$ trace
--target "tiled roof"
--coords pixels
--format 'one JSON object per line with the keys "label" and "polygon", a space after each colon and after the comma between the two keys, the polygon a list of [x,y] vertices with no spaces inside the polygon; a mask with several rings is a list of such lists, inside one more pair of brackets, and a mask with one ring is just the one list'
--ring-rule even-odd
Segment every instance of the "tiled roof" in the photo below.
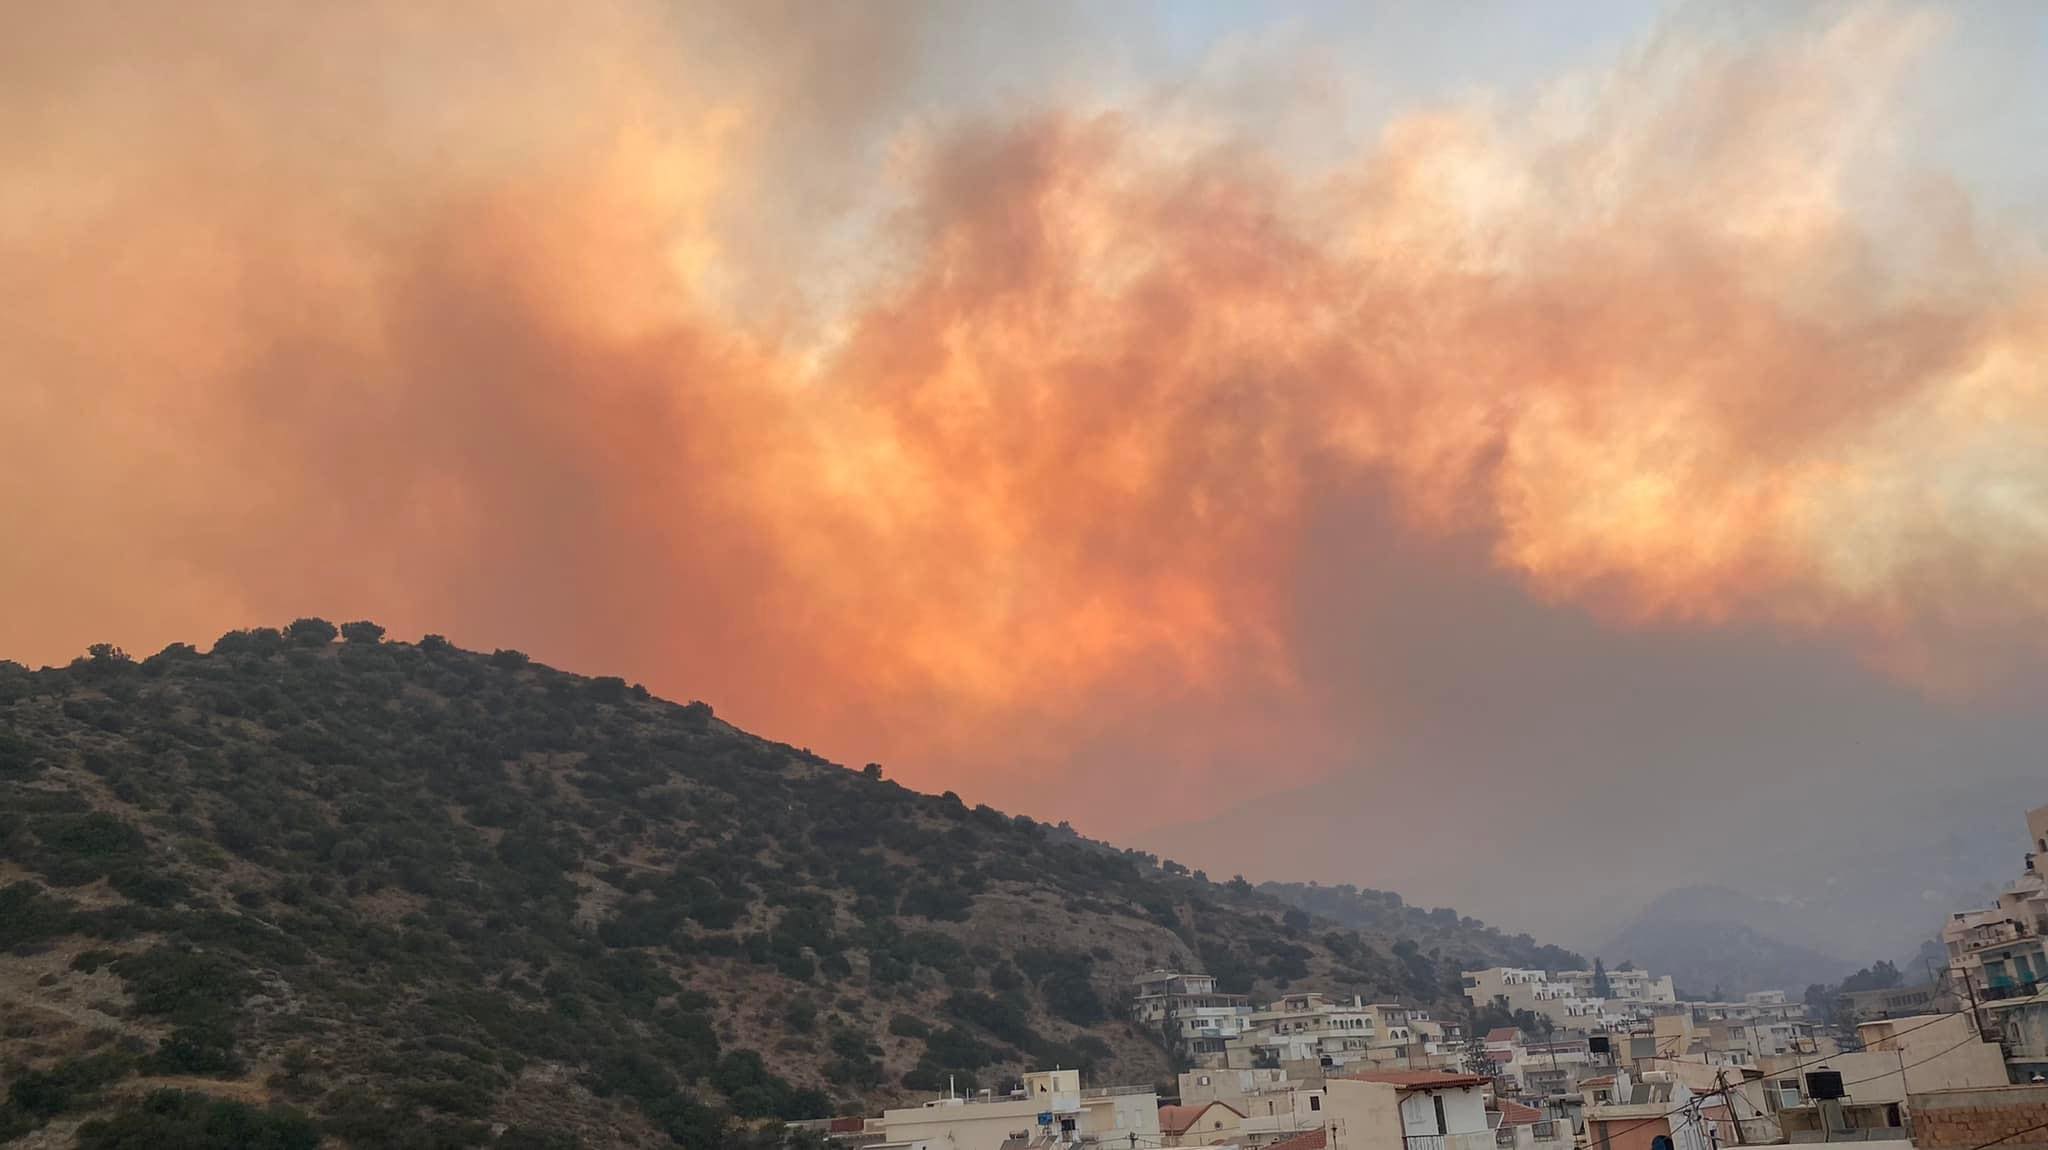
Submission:
{"label": "tiled roof", "polygon": [[1177,1135],[1185,1133],[1209,1110],[1219,1106],[1242,1118],[1244,1114],[1228,1104],[1218,1101],[1196,1105],[1163,1105],[1159,1107],[1158,1114],[1160,1126],[1163,1133]]}
{"label": "tiled roof", "polygon": [[1529,1106],[1507,1099],[1500,1099],[1497,1104],[1502,1118],[1501,1124],[1508,1126],[1530,1125],[1543,1120],[1543,1112],[1538,1108]]}
{"label": "tiled roof", "polygon": [[1517,1027],[1499,1027],[1491,1030],[1485,1035],[1485,1042],[1512,1042],[1520,1035]]}
{"label": "tiled roof", "polygon": [[1269,1145],[1265,1150],[1324,1150],[1328,1143],[1326,1127],[1294,1135]]}
{"label": "tiled roof", "polygon": [[1356,1080],[1391,1084],[1406,1089],[1448,1088],[1483,1085],[1487,1080],[1477,1075],[1428,1070],[1396,1070],[1392,1071],[1371,1071],[1352,1074],[1345,1077]]}

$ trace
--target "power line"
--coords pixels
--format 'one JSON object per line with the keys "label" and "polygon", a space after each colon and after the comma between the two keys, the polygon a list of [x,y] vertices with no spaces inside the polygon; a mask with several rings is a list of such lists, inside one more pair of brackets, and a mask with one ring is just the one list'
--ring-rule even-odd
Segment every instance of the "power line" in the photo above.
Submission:
{"label": "power line", "polygon": [[1973,1032],[1961,1041],[1949,1047],[1911,1063],[1902,1063],[1898,1068],[1875,1075],[1843,1083],[1845,1089],[1850,1086],[1868,1083],[1896,1075],[1902,1077],[1902,1089],[1904,1085],[1904,1071],[1941,1057],[1973,1042],[1981,1041],[1981,1037]]}
{"label": "power line", "polygon": [[[1741,1121],[1733,1106],[1730,1088],[1725,1085],[1696,1096],[1690,1101],[1665,1113],[1640,1120],[1618,1131],[1608,1131],[1607,1136],[1610,1140],[1618,1135],[1626,1134],[1649,1125],[1667,1120],[1690,1109],[1695,1109],[1707,1099],[1719,1094],[1727,1104],[1734,1121]],[[1920,1024],[1889,1036],[1892,1040],[1924,1029],[1948,1018],[1959,1016],[1965,1012],[1956,1011],[1941,1013]],[[1809,1066],[1821,1063],[1839,1055],[1829,1054],[1772,1071],[1773,1076],[1792,1073]]]}

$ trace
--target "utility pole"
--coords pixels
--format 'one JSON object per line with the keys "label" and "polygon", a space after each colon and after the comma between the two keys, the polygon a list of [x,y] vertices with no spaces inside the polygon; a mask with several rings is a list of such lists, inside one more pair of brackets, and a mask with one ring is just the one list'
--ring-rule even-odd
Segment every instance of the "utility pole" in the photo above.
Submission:
{"label": "utility pole", "polygon": [[1726,1069],[1717,1069],[1716,1082],[1726,1107],[1733,1121],[1734,1131],[1737,1145],[1748,1145],[1743,1130],[1741,1116],[1734,1102],[1739,1095],[1730,1092],[1725,1081]]}

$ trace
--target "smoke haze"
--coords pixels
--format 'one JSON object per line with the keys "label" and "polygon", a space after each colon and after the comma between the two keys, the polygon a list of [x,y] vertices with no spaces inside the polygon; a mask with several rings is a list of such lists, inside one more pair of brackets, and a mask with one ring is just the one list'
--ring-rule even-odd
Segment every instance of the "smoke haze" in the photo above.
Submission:
{"label": "smoke haze", "polygon": [[[1302,128],[1342,93],[1297,37],[1234,42],[1192,74],[1081,85],[1085,69],[957,111],[943,96],[963,15],[906,5],[721,7],[364,5],[328,10],[9,5],[0,55],[0,339],[0,654],[40,663],[107,639],[138,650],[301,614],[369,618],[711,701],[738,724],[900,777],[1260,874],[1369,883],[1472,821],[1417,780],[1542,793],[1506,856],[1554,837],[1579,797],[1617,825],[1708,775],[1729,784],[1911,778],[1928,760],[1871,744],[1942,746],[1964,773],[2026,770],[2048,634],[2048,286],[2038,241],[1902,144],[1902,90],[1952,30],[1927,10],[1846,8],[1764,37],[1677,15],[1611,58],[1515,92],[1467,91],[1302,146]],[[1288,820],[1236,804],[1292,788],[1326,811],[1426,805],[1381,854],[1286,841]],[[1083,15],[1052,9],[1016,50],[1048,57]],[[1433,887],[1515,920],[1469,876]]]}

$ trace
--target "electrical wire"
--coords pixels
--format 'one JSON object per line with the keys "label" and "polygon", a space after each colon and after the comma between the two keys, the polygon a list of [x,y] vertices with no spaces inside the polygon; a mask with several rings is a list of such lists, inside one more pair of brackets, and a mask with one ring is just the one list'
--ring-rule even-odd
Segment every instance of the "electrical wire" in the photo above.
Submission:
{"label": "electrical wire", "polygon": [[1904,1071],[1941,1057],[1973,1042],[1981,1041],[1981,1037],[1973,1032],[1963,1040],[1945,1049],[1910,1063],[1904,1063],[1900,1067],[1867,1077],[1843,1083],[1845,1089],[1850,1086],[1862,1084],[1894,1076],[1900,1076],[1904,1085],[1903,1079]]}
{"label": "electrical wire", "polygon": [[[1719,1095],[1728,1103],[1731,1116],[1736,1114],[1730,1097],[1731,1089],[1725,1085],[1714,1090],[1696,1096],[1690,1101],[1663,1114],[1642,1119],[1618,1131],[1606,1131],[1608,1139],[1663,1121],[1697,1107],[1707,1099]],[[1939,1014],[1925,1022],[1888,1036],[1894,1039],[1934,1025],[1948,1018],[1960,1016],[1967,1012],[1953,1011]],[[1819,1064],[1838,1055],[1829,1054],[1772,1071],[1772,1077],[1794,1072],[1809,1066]]]}

